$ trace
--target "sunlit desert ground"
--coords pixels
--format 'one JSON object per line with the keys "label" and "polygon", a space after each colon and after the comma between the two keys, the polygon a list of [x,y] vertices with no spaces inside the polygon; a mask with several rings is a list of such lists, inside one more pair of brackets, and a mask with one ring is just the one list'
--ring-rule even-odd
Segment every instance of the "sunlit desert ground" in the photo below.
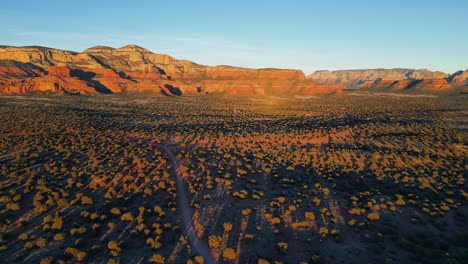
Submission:
{"label": "sunlit desert ground", "polygon": [[468,257],[468,186],[466,182],[468,166],[468,107],[466,96],[399,96],[357,93],[322,97],[266,97],[230,97],[218,95],[169,97],[147,95],[71,96],[20,96],[0,98],[0,256],[3,263],[71,263],[80,262],[103,263],[277,263],[463,263]]}

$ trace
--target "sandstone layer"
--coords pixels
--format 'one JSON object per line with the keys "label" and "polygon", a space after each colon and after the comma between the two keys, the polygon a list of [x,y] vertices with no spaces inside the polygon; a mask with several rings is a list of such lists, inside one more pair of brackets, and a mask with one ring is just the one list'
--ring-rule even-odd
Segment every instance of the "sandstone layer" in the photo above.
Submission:
{"label": "sandstone layer", "polygon": [[464,91],[468,86],[468,71],[460,71],[451,75],[436,71],[405,69],[378,69],[331,71],[318,71],[307,77],[300,70],[288,69],[252,69],[228,66],[210,66],[202,65],[186,60],[179,60],[168,55],[154,53],[144,48],[134,45],[129,45],[119,48],[97,46],[89,48],[80,53],[76,52],[36,46],[20,47],[0,46],[0,93],[25,93],[37,91],[46,91],[77,94],[95,94],[146,91],[152,91],[167,95],[181,95],[187,93],[201,94],[212,93],[243,94],[325,94],[338,93],[345,88],[401,92],[435,92]]}

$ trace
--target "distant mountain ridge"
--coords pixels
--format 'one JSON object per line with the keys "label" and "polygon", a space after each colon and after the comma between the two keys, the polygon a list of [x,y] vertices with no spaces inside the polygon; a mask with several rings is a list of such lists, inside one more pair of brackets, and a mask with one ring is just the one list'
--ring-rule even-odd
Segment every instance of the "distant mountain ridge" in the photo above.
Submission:
{"label": "distant mountain ridge", "polygon": [[433,72],[426,70],[396,69],[381,69],[334,71],[318,71],[307,77],[301,70],[268,68],[262,69],[251,69],[224,65],[216,66],[201,65],[187,60],[179,60],[168,55],[155,53],[136,45],[128,45],[120,48],[101,46],[90,47],[82,52],[77,52],[37,46],[16,47],[10,46],[0,46],[0,93],[19,94],[37,91],[47,91],[63,93],[84,94],[118,93],[123,92],[152,91],[167,95],[218,93],[239,94],[325,94],[340,93],[344,88],[398,91],[433,92],[455,92],[468,85],[467,71],[460,71],[451,75],[440,72]]}
{"label": "distant mountain ridge", "polygon": [[446,73],[438,71],[430,71],[426,69],[409,69],[397,68],[395,69],[358,69],[352,70],[324,71],[316,71],[307,77],[323,84],[339,84],[351,89],[371,89],[395,91],[407,90],[432,92],[441,91],[454,91],[458,88],[462,88],[468,85],[467,72],[460,71],[454,74],[450,75]]}
{"label": "distant mountain ridge", "polygon": [[449,76],[447,79],[450,82],[459,85],[468,85],[468,70],[463,71],[461,70]]}

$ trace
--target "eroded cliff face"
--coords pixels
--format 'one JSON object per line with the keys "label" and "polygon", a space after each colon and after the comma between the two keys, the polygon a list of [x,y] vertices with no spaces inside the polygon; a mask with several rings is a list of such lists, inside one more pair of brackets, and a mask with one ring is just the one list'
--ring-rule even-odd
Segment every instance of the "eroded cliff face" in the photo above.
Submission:
{"label": "eroded cliff face", "polygon": [[163,94],[176,95],[187,93],[197,93],[201,94],[219,92],[234,94],[303,93],[311,94],[320,93],[334,93],[341,89],[342,85],[324,85],[308,79],[301,70],[275,69],[250,69],[227,66],[209,66],[201,65],[185,60],[179,60],[167,55],[157,54],[136,45],[128,45],[118,49],[104,46],[98,46],[87,49],[81,53],[41,47],[0,47],[0,92],[9,93],[21,93],[33,91],[47,91],[67,93],[113,93],[152,90]]}
{"label": "eroded cliff face", "polygon": [[450,82],[460,86],[468,86],[468,70],[464,70],[466,71],[459,71],[449,76],[447,79]]}
{"label": "eroded cliff face", "polygon": [[143,91],[149,90],[168,95],[178,95],[186,93],[271,94],[291,93],[304,94],[327,94],[340,92],[343,87],[398,91],[452,91],[455,87],[466,86],[468,73],[460,71],[451,76],[441,72],[433,72],[426,70],[394,69],[389,70],[381,69],[338,71],[318,71],[307,78],[301,70],[285,69],[251,69],[228,66],[207,66],[184,60],[179,60],[167,55],[154,53],[137,45],[129,45],[119,48],[98,46],[87,49],[80,53],[36,46],[26,47],[18,47],[0,46],[0,93],[22,93],[36,91],[48,91],[65,93],[95,94]]}
{"label": "eroded cliff face", "polygon": [[348,88],[390,91],[396,92],[399,91],[426,92],[454,92],[459,85],[451,81],[449,75],[445,73],[437,71],[433,72],[425,69],[420,70],[406,69],[367,69],[363,70],[322,71],[317,71],[307,77],[321,83],[330,84],[342,84]]}

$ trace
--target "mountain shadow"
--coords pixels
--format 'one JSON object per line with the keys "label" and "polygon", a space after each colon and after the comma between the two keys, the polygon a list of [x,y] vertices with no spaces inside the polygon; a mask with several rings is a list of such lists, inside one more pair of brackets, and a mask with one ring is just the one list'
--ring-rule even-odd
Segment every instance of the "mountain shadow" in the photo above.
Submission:
{"label": "mountain shadow", "polygon": [[169,84],[165,84],[164,87],[166,89],[161,89],[161,93],[164,95],[168,96],[169,95],[181,96],[182,95],[182,91],[178,87],[174,87],[174,86]]}
{"label": "mountain shadow", "polygon": [[80,69],[74,69],[70,71],[70,76],[72,77],[76,77],[91,84],[95,88],[97,92],[104,94],[112,94],[112,91],[104,85],[98,81],[92,78],[96,77],[96,73],[92,72],[84,71]]}

